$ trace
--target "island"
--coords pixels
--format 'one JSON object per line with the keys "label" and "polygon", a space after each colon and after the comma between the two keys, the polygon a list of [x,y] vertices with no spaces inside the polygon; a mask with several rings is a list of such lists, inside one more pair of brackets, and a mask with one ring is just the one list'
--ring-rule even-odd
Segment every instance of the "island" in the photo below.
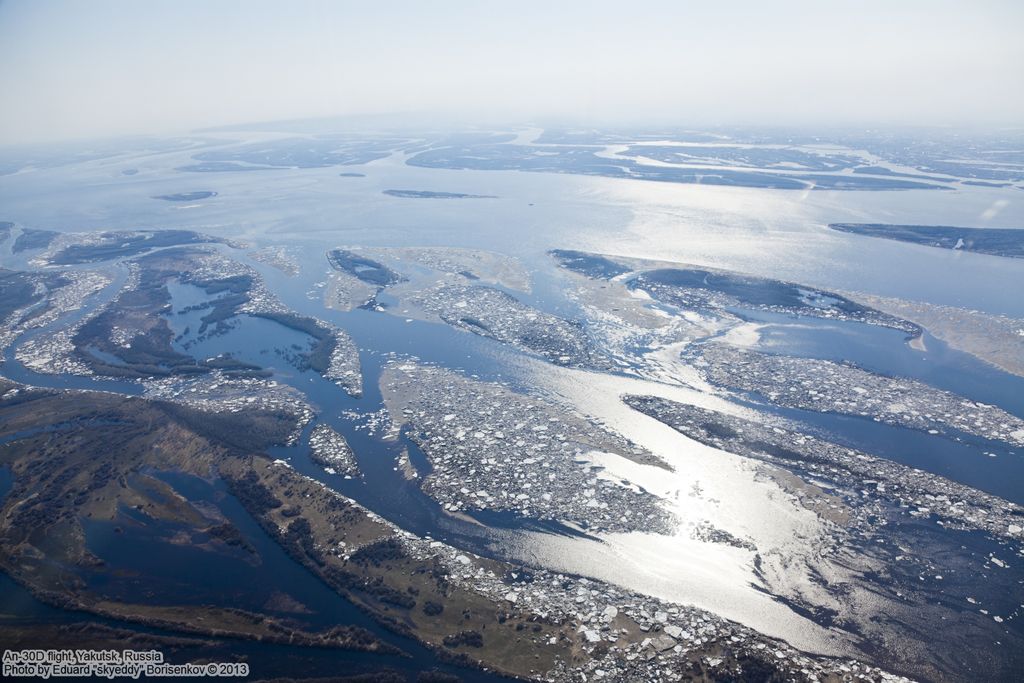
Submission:
{"label": "island", "polygon": [[461,193],[430,191],[388,189],[383,191],[383,194],[395,197],[408,198],[435,199],[493,199],[498,197],[491,195],[484,195]]}
{"label": "island", "polygon": [[965,251],[1012,258],[1024,258],[1024,230],[1011,228],[976,228],[943,226],[845,223],[835,223],[828,226],[832,230],[947,249]]}
{"label": "island", "polygon": [[153,198],[173,202],[188,202],[197,201],[210,198],[216,196],[218,192],[212,191],[194,191],[189,192],[161,195],[154,196]]}

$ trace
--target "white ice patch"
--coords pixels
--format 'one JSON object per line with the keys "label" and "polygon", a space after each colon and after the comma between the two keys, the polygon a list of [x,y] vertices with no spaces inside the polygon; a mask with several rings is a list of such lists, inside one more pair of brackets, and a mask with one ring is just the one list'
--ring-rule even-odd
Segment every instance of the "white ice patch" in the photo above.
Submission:
{"label": "white ice patch", "polygon": [[750,348],[758,345],[761,340],[761,335],[760,331],[765,325],[753,323],[743,323],[732,328],[721,337],[719,341],[735,346],[745,348]]}

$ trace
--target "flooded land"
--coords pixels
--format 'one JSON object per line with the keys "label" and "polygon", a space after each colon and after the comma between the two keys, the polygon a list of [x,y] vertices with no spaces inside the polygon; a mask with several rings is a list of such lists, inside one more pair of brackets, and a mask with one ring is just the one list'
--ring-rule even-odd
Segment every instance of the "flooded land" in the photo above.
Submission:
{"label": "flooded land", "polygon": [[850,132],[818,138],[748,131],[584,130],[551,128],[439,133],[432,131],[310,133],[230,130],[141,150],[128,147],[15,162],[0,187],[0,643],[4,647],[155,648],[172,661],[246,661],[255,680],[448,681],[1016,681],[1024,667],[1024,272],[1015,231],[971,218],[989,214],[1017,225],[1024,167],[979,153],[1014,141],[945,139],[930,146]]}

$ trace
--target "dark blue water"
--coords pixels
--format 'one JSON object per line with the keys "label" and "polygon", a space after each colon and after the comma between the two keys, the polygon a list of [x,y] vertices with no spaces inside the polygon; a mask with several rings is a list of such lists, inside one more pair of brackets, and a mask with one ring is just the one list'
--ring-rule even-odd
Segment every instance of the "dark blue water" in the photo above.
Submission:
{"label": "dark blue water", "polygon": [[[154,648],[163,651],[167,660],[174,663],[203,660],[250,663],[250,679],[285,678],[297,676],[310,677],[368,674],[388,670],[396,671],[412,683],[421,671],[434,669],[452,674],[469,683],[497,683],[508,679],[485,672],[443,664],[431,653],[418,646],[406,649],[407,656],[378,654],[329,648],[300,647],[219,636],[199,653],[187,647],[170,649]],[[180,639],[182,633],[55,607],[41,601],[7,575],[0,571],[0,611],[7,625],[29,627],[40,625],[62,625],[91,624]],[[396,645],[404,643],[407,639],[390,636]]]}
{"label": "dark blue water", "polygon": [[13,487],[14,481],[14,477],[13,472],[10,466],[5,465],[0,467],[0,502],[1,504]]}
{"label": "dark blue water", "polygon": [[[90,589],[126,601],[137,600],[137,590],[130,578],[134,572],[145,576],[147,583],[161,586],[150,599],[156,604],[217,604],[255,611],[264,610],[280,587],[304,606],[306,613],[282,613],[313,628],[326,628],[339,623],[353,624],[379,631],[377,624],[288,557],[284,550],[259,527],[221,482],[212,483],[185,474],[153,472],[154,476],[164,481],[190,501],[207,503],[215,507],[240,531],[254,548],[255,555],[240,549],[216,552],[188,543],[176,545],[173,552],[167,552],[167,540],[183,530],[179,525],[145,517],[132,524],[130,519],[119,523],[83,519],[88,549],[111,565],[89,577]],[[211,539],[201,537],[196,539],[201,544]]]}
{"label": "dark blue water", "polygon": [[906,343],[906,335],[898,330],[855,322],[827,320],[743,309],[734,311],[745,319],[769,324],[760,330],[762,337],[758,350],[786,355],[848,362],[870,371],[885,375],[917,379],[938,388],[962,395],[973,400],[997,406],[1016,416],[1024,418],[1024,378],[1006,373],[968,354],[951,348],[943,342],[925,333],[924,340],[927,351],[916,350]]}
{"label": "dark blue water", "polygon": [[[1001,371],[926,334],[926,352],[911,348],[901,331],[855,322],[835,321],[741,309],[734,311],[745,319],[767,323],[760,331],[762,338],[756,350],[783,355],[849,362],[868,371],[895,377],[909,377],[980,402],[997,406],[1016,416],[1024,416],[1024,379]],[[881,423],[869,418],[771,406],[761,396],[755,396],[759,407],[808,426],[816,433],[840,444],[942,476],[1018,503],[1024,503],[1024,453],[1008,444],[965,434],[935,435]]]}
{"label": "dark blue water", "polygon": [[774,406],[758,403],[756,407],[808,426],[810,431],[828,440],[886,459],[948,478],[1019,504],[1024,504],[1024,458],[1019,450],[1000,442],[990,441],[964,435],[950,437],[892,426],[865,417],[841,415]]}

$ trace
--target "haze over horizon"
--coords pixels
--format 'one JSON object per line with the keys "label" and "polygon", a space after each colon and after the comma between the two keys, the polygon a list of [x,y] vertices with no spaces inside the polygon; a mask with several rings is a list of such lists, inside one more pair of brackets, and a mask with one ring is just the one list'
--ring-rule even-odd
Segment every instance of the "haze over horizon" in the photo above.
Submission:
{"label": "haze over horizon", "polygon": [[460,0],[436,5],[393,0],[368,7],[352,2],[146,2],[8,2],[0,5],[0,84],[6,97],[0,116],[0,145],[129,134],[167,133],[257,121],[385,113],[472,122],[559,120],[598,124],[943,125],[974,127],[1018,126],[1024,119],[1024,41],[1019,40],[1024,4],[998,0],[974,3],[908,1],[897,5],[873,0],[853,8],[793,0],[777,5],[743,1],[717,7],[658,1],[634,3],[625,14],[619,2],[480,4]]}

